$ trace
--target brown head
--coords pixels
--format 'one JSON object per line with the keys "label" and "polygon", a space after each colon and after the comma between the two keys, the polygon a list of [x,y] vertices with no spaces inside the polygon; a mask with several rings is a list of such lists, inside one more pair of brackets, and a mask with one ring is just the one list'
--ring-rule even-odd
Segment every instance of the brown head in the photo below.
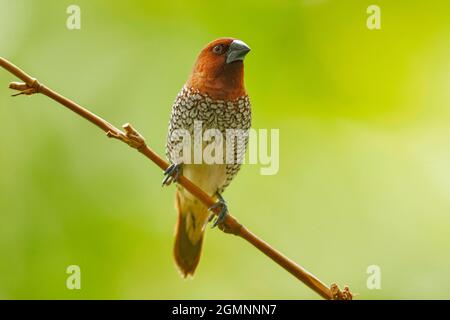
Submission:
{"label": "brown head", "polygon": [[188,87],[209,95],[212,99],[229,100],[233,100],[246,95],[244,84],[244,68],[243,61],[246,55],[250,50],[249,46],[239,40],[231,38],[220,38],[208,44],[200,53],[195,64],[191,75],[187,83]]}

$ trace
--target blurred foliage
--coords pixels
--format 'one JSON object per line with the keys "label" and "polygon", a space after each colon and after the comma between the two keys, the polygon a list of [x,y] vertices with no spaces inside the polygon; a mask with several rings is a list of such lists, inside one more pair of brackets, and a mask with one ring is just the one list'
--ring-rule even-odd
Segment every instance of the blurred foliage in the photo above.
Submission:
{"label": "blurred foliage", "polygon": [[[73,1],[0,0],[0,53],[48,85],[118,125],[128,121],[138,128],[157,152],[163,153],[171,103],[185,80],[202,45],[217,37],[232,36],[246,41],[253,49],[246,61],[246,83],[253,102],[254,128],[280,128],[280,172],[273,176],[261,176],[257,165],[246,165],[225,194],[232,212],[248,227],[327,283],[347,284],[361,298],[450,298],[450,126],[450,30],[448,1],[273,0],[253,1],[75,1],[81,7],[82,27],[78,32],[66,29],[66,9]],[[0,298],[107,298],[142,299],[283,298],[294,299],[319,297],[245,242],[215,230],[208,230],[202,260],[194,280],[181,280],[172,262],[172,238],[176,216],[173,204],[174,189],[160,189],[161,172],[141,156],[117,142],[106,140],[99,130],[43,96],[11,98],[6,85],[15,78],[0,69],[0,118],[3,124],[0,139]],[[71,264],[81,265],[83,289],[72,291],[65,289],[66,267]],[[366,8],[374,2],[382,9],[382,30],[372,32],[366,28]],[[382,274],[382,290],[367,290],[367,266],[379,264]]]}

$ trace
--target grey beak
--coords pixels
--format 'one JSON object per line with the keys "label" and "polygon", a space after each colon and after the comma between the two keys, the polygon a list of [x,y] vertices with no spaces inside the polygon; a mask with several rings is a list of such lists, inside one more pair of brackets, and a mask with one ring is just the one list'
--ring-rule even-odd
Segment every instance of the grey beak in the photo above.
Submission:
{"label": "grey beak", "polygon": [[227,64],[231,63],[235,61],[243,61],[247,53],[251,50],[249,46],[242,41],[238,40],[233,40],[229,47],[227,54],[226,62]]}

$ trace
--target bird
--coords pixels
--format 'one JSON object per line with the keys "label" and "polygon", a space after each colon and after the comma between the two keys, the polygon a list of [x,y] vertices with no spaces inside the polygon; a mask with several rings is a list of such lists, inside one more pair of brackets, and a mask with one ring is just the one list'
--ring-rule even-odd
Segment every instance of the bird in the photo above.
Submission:
{"label": "bird", "polygon": [[[182,277],[192,277],[199,263],[206,225],[214,218],[215,213],[219,212],[216,219],[213,223],[213,227],[222,223],[228,213],[228,206],[221,194],[240,170],[242,161],[236,161],[244,156],[248,142],[248,131],[251,125],[251,104],[244,85],[244,59],[251,49],[247,44],[240,40],[228,37],[217,39],[207,44],[198,55],[191,73],[186,82],[177,96],[173,105],[169,122],[166,146],[166,156],[171,164],[164,173],[163,186],[176,183],[181,175],[187,178],[216,200],[216,204],[208,208],[179,184],[177,186],[175,205],[178,212],[178,218],[175,230],[175,240],[173,252],[175,263]],[[219,138],[215,137],[220,149],[226,144],[228,129],[239,130],[244,133],[240,138],[240,142],[232,146],[232,150],[223,151],[230,152],[235,161],[225,161],[216,163],[191,163],[180,161],[180,157],[175,154],[180,141],[180,130],[188,133],[191,137],[195,135],[195,123],[202,121],[201,133],[208,129],[218,130],[223,138],[221,146]],[[203,141],[200,145],[202,152],[208,145]],[[189,149],[192,155],[194,148]],[[226,158],[225,153],[222,158]]]}

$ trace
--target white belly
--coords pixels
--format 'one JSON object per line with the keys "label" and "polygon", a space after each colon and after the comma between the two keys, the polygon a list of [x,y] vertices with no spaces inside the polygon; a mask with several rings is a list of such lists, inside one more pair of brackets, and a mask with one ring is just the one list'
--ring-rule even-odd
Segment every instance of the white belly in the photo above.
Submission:
{"label": "white belly", "polygon": [[[183,164],[183,175],[191,181],[198,186],[204,191],[211,196],[214,196],[218,189],[225,183],[226,179],[226,164],[214,164],[210,165],[206,164]],[[192,199],[195,199],[195,197],[186,191],[184,195]]]}

